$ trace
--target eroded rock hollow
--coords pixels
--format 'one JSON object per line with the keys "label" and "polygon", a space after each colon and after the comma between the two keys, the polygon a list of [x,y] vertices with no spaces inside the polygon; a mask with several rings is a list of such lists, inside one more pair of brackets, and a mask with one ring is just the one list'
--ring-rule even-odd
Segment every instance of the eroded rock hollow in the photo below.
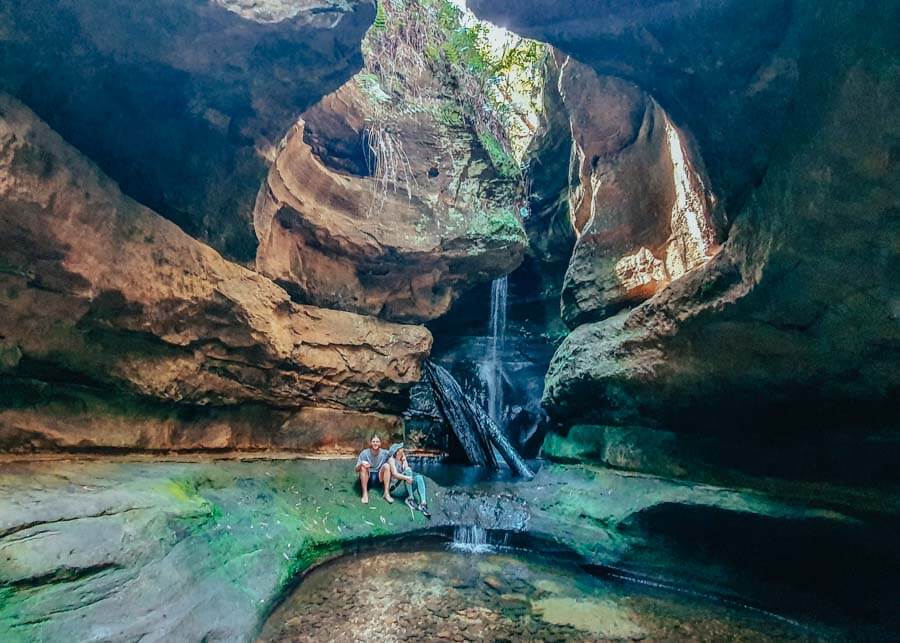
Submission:
{"label": "eroded rock hollow", "polygon": [[518,210],[524,202],[514,169],[498,168],[449,85],[417,39],[425,36],[400,30],[381,34],[377,29],[369,35],[364,71],[306,112],[284,140],[256,203],[254,222],[260,241],[256,268],[277,281],[303,302],[406,322],[423,322],[446,314],[461,292],[476,284],[507,274],[519,265],[527,245]]}

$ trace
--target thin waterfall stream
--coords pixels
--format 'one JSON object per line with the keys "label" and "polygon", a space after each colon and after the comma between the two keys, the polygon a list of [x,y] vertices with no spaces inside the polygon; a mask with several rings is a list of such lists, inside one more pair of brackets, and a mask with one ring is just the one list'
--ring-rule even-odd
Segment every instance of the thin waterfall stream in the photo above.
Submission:
{"label": "thin waterfall stream", "polygon": [[507,320],[508,286],[508,276],[504,276],[493,281],[491,292],[491,308],[489,322],[489,327],[491,333],[487,358],[482,365],[482,376],[487,388],[487,412],[496,425],[502,429],[504,425],[504,406],[503,383],[504,376],[502,358],[505,341]]}

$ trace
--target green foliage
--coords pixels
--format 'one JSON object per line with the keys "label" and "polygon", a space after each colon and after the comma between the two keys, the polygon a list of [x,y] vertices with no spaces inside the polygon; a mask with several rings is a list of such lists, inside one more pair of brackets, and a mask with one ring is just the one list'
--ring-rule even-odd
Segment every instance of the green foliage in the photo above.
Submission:
{"label": "green foliage", "polygon": [[520,170],[519,166],[511,155],[501,144],[493,134],[487,132],[483,133],[479,132],[478,138],[482,146],[489,157],[493,166],[502,176],[513,177],[519,174]]}
{"label": "green foliage", "polygon": [[[527,115],[522,113],[522,105],[512,98],[525,92],[533,97],[529,112],[534,113],[540,91],[545,47],[538,42],[513,38],[500,54],[490,45],[491,32],[487,25],[467,17],[449,0],[379,0],[375,21],[364,43],[368,73],[358,75],[357,81],[375,105],[382,105],[391,101],[391,94],[403,95],[403,101],[396,101],[396,107],[408,112],[430,111],[437,121],[447,127],[471,126],[492,164],[501,175],[511,178],[521,175],[513,149],[524,150],[522,143],[516,149],[513,142],[528,134]],[[417,78],[433,76],[443,89],[443,96],[437,96],[427,86],[416,87]],[[390,129],[390,121],[375,123],[379,129]],[[451,107],[444,106],[449,102],[458,104]],[[420,77],[419,71],[429,71]],[[382,121],[390,115],[382,114]]]}
{"label": "green foliage", "polygon": [[464,124],[464,116],[460,108],[454,105],[441,105],[435,116],[438,121],[447,127],[458,127]]}
{"label": "green foliage", "polygon": [[467,232],[470,236],[475,236],[513,242],[524,240],[525,234],[519,219],[511,209],[498,209],[494,210],[477,212],[470,220]]}
{"label": "green foliage", "polygon": [[357,84],[369,100],[375,105],[389,103],[391,100],[390,96],[383,90],[380,84],[380,80],[377,75],[370,73],[360,73],[355,78]]}

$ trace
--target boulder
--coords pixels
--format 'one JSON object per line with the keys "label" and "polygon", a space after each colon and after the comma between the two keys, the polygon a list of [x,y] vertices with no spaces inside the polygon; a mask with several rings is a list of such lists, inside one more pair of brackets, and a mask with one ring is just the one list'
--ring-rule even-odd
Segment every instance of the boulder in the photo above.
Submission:
{"label": "boulder", "polygon": [[[420,379],[420,362],[430,350],[431,336],[425,328],[392,324],[369,317],[295,304],[283,290],[263,276],[228,261],[163,218],[122,194],[115,184],[15,99],[0,96],[0,298],[0,377],[9,380],[35,380],[121,394],[166,404],[225,407],[250,403],[282,408],[320,407],[352,411],[400,412],[405,405],[407,388]],[[168,443],[139,442],[143,446],[165,448]]]}

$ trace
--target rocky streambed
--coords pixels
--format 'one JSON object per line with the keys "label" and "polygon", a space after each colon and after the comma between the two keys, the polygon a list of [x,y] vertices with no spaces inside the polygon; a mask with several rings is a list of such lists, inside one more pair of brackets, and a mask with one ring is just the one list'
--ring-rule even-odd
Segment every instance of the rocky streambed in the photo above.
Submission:
{"label": "rocky streambed", "polygon": [[405,552],[381,552],[345,557],[314,571],[268,620],[258,642],[341,640],[426,641],[601,641],[626,639],[675,640],[751,640],[763,641],[814,640],[817,634],[798,625],[762,613],[723,604],[699,597],[592,576],[572,562],[500,551],[483,555],[449,551],[445,547]]}
{"label": "rocky streambed", "polygon": [[[0,475],[0,636],[4,641],[251,640],[303,571],[320,562],[358,550],[379,539],[397,538],[396,545],[424,533],[439,534],[450,525],[473,525],[528,534],[584,563],[676,580],[679,584],[773,600],[788,610],[800,610],[810,579],[797,581],[798,568],[788,564],[774,596],[772,579],[759,571],[781,561],[780,538],[796,552],[815,540],[818,544],[795,556],[813,566],[823,556],[843,554],[842,525],[864,534],[864,520],[827,508],[777,501],[761,495],[580,466],[546,465],[530,483],[487,482],[465,487],[441,488],[432,482],[432,521],[396,502],[391,506],[376,496],[368,507],[359,503],[349,460],[208,461],[194,462],[87,462],[55,461],[5,464]],[[866,566],[854,569],[860,580],[847,586],[870,611],[851,617],[887,628],[890,596],[878,584],[867,593],[855,586],[866,577]],[[898,560],[892,544],[865,543],[851,555],[861,560],[876,553],[879,566]],[[702,542],[690,551],[680,549],[695,529],[715,529],[721,551]],[[821,589],[845,580],[838,572],[815,578]],[[747,525],[765,525],[769,535],[757,542]],[[735,546],[745,553],[745,561],[733,556]]]}

